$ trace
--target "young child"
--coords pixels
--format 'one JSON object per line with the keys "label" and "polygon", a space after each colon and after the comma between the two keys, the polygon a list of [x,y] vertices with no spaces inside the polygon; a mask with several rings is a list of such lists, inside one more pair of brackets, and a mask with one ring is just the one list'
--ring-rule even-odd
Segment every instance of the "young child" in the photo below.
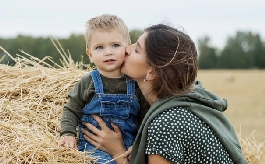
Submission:
{"label": "young child", "polygon": [[[86,52],[92,62],[96,65],[97,69],[92,71],[88,74],[81,78],[69,93],[68,97],[68,101],[63,110],[61,124],[61,139],[59,140],[59,144],[69,148],[77,148],[76,136],[78,136],[78,150],[83,151],[93,150],[93,155],[99,157],[98,161],[103,163],[113,158],[110,155],[97,149],[84,138],[81,128],[86,128],[81,122],[88,122],[101,129],[92,116],[94,114],[101,116],[109,127],[113,129],[111,125],[111,122],[118,126],[122,130],[124,143],[127,149],[131,146],[137,133],[138,127],[136,120],[141,121],[149,107],[136,83],[130,78],[120,73],[120,68],[125,56],[125,48],[130,42],[129,30],[122,20],[116,16],[106,14],[90,19],[87,23],[87,27],[85,35],[86,43]],[[78,135],[76,133],[76,128],[78,125]]]}

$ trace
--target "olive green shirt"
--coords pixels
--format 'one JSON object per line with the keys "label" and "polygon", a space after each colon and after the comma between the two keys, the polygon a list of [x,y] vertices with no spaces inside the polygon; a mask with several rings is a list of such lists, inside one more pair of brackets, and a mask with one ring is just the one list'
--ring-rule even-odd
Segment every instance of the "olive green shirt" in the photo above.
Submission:
{"label": "olive green shirt", "polygon": [[[61,121],[61,132],[60,134],[61,136],[65,134],[73,136],[76,136],[76,129],[82,115],[82,110],[85,106],[92,99],[95,94],[95,88],[90,74],[87,74],[80,79],[68,94],[68,102],[64,105]],[[127,92],[126,77],[124,76],[120,78],[108,78],[101,75],[101,78],[103,83],[103,87],[104,93],[109,94],[127,94]],[[138,99],[140,105],[140,109],[137,118],[138,123],[141,124],[140,123],[144,117],[150,106],[144,98],[136,82],[136,95]]]}

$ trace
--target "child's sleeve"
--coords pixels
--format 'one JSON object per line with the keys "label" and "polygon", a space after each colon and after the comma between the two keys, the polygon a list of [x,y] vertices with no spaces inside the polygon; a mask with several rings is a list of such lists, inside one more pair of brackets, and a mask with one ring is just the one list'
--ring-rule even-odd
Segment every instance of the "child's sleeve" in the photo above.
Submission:
{"label": "child's sleeve", "polygon": [[76,129],[80,119],[82,115],[82,110],[87,102],[88,102],[89,95],[92,92],[88,92],[89,88],[89,87],[92,83],[91,76],[84,76],[79,80],[69,93],[68,96],[68,100],[63,109],[61,120],[61,129],[60,136],[67,134],[69,136],[76,136]]}

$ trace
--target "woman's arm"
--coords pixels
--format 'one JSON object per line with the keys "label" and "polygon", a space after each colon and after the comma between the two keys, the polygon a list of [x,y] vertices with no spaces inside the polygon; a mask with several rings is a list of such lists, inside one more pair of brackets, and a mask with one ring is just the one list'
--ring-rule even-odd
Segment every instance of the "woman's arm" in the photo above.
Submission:
{"label": "woman's arm", "polygon": [[105,123],[103,119],[98,116],[94,115],[93,116],[96,121],[97,121],[101,128],[101,130],[97,129],[96,127],[89,123],[83,123],[87,128],[93,132],[94,133],[91,133],[82,128],[82,131],[87,141],[89,142],[97,148],[106,152],[110,154],[115,160],[117,164],[122,164],[126,163],[123,161],[127,160],[128,152],[127,152],[123,142],[122,134],[118,126],[114,125],[113,123],[111,124],[114,129],[114,131],[109,128]]}
{"label": "woman's arm", "polygon": [[159,164],[157,163],[162,164],[170,164],[172,163],[168,161],[160,156],[161,155],[155,154],[149,154],[148,157],[148,164]]}

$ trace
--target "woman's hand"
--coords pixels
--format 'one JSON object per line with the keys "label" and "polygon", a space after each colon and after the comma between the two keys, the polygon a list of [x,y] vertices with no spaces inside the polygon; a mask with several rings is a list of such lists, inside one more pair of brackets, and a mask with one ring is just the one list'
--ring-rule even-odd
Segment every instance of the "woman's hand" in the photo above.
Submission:
{"label": "woman's hand", "polygon": [[87,128],[93,132],[94,133],[91,133],[84,129],[82,129],[82,131],[84,134],[84,136],[88,142],[89,142],[97,148],[104,151],[108,153],[114,158],[115,158],[123,154],[125,154],[126,150],[124,146],[122,135],[121,131],[120,131],[119,127],[112,123],[111,124],[112,128],[113,126],[114,131],[112,130],[107,126],[102,118],[96,115],[93,115],[94,118],[98,123],[101,128],[101,130],[98,129],[94,126],[92,124],[83,122],[83,123]]}
{"label": "woman's hand", "polygon": [[132,149],[132,145],[131,148],[130,146],[126,152],[125,151],[124,158],[126,158],[128,161],[129,163],[131,155]]}

